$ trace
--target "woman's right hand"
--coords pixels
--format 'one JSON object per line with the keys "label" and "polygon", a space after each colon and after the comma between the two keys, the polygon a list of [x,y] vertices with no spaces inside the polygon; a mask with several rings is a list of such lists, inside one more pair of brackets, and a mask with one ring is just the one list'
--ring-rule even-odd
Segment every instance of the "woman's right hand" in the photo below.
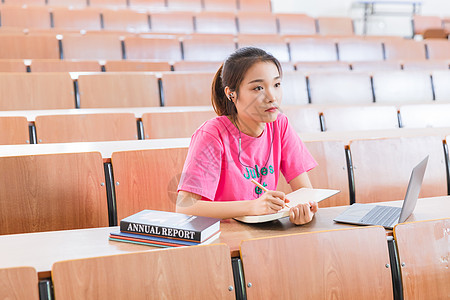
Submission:
{"label": "woman's right hand", "polygon": [[258,198],[249,202],[252,204],[251,211],[251,215],[263,215],[268,214],[275,213],[284,208],[285,204],[285,193],[278,191],[267,191]]}

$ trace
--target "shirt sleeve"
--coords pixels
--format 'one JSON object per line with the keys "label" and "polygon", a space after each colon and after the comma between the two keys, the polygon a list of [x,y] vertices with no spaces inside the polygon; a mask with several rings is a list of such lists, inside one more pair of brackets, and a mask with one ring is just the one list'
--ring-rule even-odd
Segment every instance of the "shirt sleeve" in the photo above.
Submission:
{"label": "shirt sleeve", "polygon": [[317,163],[312,156],[298,135],[289,123],[286,116],[282,116],[280,119],[281,141],[281,162],[280,169],[288,183],[297,176],[312,169],[317,166]]}
{"label": "shirt sleeve", "polygon": [[221,141],[210,133],[199,129],[192,137],[185,163],[178,187],[178,191],[182,190],[200,195],[206,200],[210,200],[214,199],[218,186],[221,172],[223,149]]}

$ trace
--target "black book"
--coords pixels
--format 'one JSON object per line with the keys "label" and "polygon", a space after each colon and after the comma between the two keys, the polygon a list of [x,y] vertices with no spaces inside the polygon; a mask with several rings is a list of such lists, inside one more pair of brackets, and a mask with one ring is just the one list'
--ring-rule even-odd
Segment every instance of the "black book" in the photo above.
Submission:
{"label": "black book", "polygon": [[200,216],[188,215],[179,213],[153,210],[144,210],[135,214],[125,218],[120,221],[120,231],[122,232],[174,239],[178,240],[191,241],[201,243],[213,235],[220,231],[220,219]]}

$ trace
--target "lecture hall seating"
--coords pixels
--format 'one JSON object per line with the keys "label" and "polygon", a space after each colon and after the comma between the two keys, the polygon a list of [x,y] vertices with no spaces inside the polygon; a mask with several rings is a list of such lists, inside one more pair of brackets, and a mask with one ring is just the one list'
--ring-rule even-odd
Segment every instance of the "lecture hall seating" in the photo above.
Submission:
{"label": "lecture hall seating", "polygon": [[159,10],[160,9],[164,9],[166,6],[166,1],[164,0],[129,0],[129,7],[132,9],[142,9],[140,8],[149,9],[155,9]]}
{"label": "lecture hall seating", "polygon": [[445,102],[450,102],[450,87],[448,83],[450,82],[450,71],[433,71],[432,76],[433,80],[434,92],[436,102],[442,103]]}
{"label": "lecture hall seating", "polygon": [[376,226],[288,235],[246,240],[241,243],[240,250],[244,273],[247,299],[327,299],[335,297],[345,299],[393,299],[391,273],[385,230],[381,227]]}
{"label": "lecture hall seating", "polygon": [[30,143],[29,136],[28,122],[26,118],[18,116],[19,117],[0,117],[0,145],[25,144]]}
{"label": "lecture hall seating", "polygon": [[237,9],[237,1],[221,0],[205,0],[203,1],[204,5],[204,10],[207,11],[211,11],[230,12],[235,12]]}
{"label": "lecture hall seating", "polygon": [[184,60],[189,61],[223,61],[232,53],[236,50],[235,36],[231,35],[217,35],[197,34],[195,35],[187,36],[183,38]]}
{"label": "lecture hall seating", "polygon": [[104,65],[105,71],[108,72],[155,72],[170,71],[172,66],[168,62],[156,61],[134,60],[136,61],[115,60],[113,61],[106,61]]}
{"label": "lecture hall seating", "polygon": [[353,20],[349,17],[317,17],[317,27],[319,35],[334,36],[350,36],[354,35]]}
{"label": "lecture hall seating", "polygon": [[200,11],[202,8],[202,1],[200,0],[166,0],[168,8],[168,9],[172,10],[191,11]]}
{"label": "lecture hall seating", "polygon": [[414,15],[412,19],[413,31],[414,35],[423,35],[426,30],[431,28],[435,29],[438,28],[442,28],[442,21],[440,17],[436,16],[435,16]]}
{"label": "lecture hall seating", "polygon": [[51,29],[51,22],[49,10],[47,7],[35,6],[29,7],[25,7],[10,5],[0,5],[1,23],[1,27],[9,27],[25,29]]}
{"label": "lecture hall seating", "polygon": [[80,103],[80,108],[101,108],[124,107],[135,107],[160,106],[160,100],[158,84],[158,79],[153,73],[131,72],[120,72],[118,73],[110,72],[108,73],[103,73],[79,75],[77,80],[79,89]]}
{"label": "lecture hall seating", "polygon": [[207,12],[203,11],[195,14],[195,31],[198,33],[221,34],[237,34],[236,19],[235,14],[231,12]]}
{"label": "lecture hall seating", "polygon": [[73,81],[68,73],[0,73],[0,110],[22,110],[45,109],[64,109],[75,108]]}
{"label": "lecture hall seating", "polygon": [[365,203],[396,200],[400,200],[404,199],[410,175],[413,167],[429,154],[429,159],[422,186],[419,198],[439,196],[447,195],[447,179],[444,154],[443,141],[443,137],[437,136],[420,136],[416,137],[407,137],[359,140],[351,140],[349,146],[351,157],[354,185],[355,201],[359,203]]}
{"label": "lecture hall seating", "polygon": [[294,37],[289,39],[291,58],[292,62],[301,62],[334,61],[338,61],[337,52],[337,45],[333,39],[321,37],[305,38],[307,37]]}
{"label": "lecture hall seating", "polygon": [[281,62],[289,62],[290,60],[289,50],[287,44],[283,38],[277,35],[250,35],[240,34],[238,37],[238,48],[249,47],[247,46],[257,47],[263,49],[271,54],[277,58]]}
{"label": "lecture hall seating", "polygon": [[26,72],[27,70],[24,60],[18,59],[6,59],[4,60],[0,60],[0,72]]}
{"label": "lecture hall seating", "polygon": [[271,8],[271,1],[269,0],[239,0],[238,3],[238,7],[240,11],[257,12],[259,12],[270,13],[272,9]]}
{"label": "lecture hall seating", "polygon": [[281,107],[280,112],[284,114],[288,117],[290,123],[293,128],[297,133],[304,132],[321,132],[321,127],[319,113],[319,109],[315,107],[311,107],[304,105],[295,105],[287,106],[285,105]]}
{"label": "lecture hall seating", "polygon": [[352,62],[350,63],[352,68],[352,70],[356,71],[373,73],[377,71],[386,71],[395,70],[400,71],[402,67],[401,63],[399,61],[393,60],[391,61],[360,61]]}
{"label": "lecture hall seating", "polygon": [[287,71],[283,73],[282,83],[283,89],[283,94],[281,104],[282,106],[287,105],[301,105],[309,103],[308,89],[306,81],[306,78],[304,74],[300,72],[291,71]]}
{"label": "lecture hall seating", "polygon": [[305,14],[276,14],[279,26],[279,31],[280,35],[289,36],[293,36],[298,35],[296,36],[307,35],[315,35],[317,32],[315,19]]}
{"label": "lecture hall seating", "polygon": [[101,67],[98,61],[92,60],[59,60],[53,59],[49,60],[33,59],[31,61],[30,68],[31,72],[97,72],[101,71]]}
{"label": "lecture hall seating", "polygon": [[4,268],[0,269],[0,299],[20,299],[39,300],[38,281],[38,277],[35,268],[31,267],[23,266],[25,267]]}
{"label": "lecture hall seating", "polygon": [[8,34],[0,35],[0,43],[3,47],[0,47],[0,59],[60,59],[60,53],[58,41],[54,35],[24,35],[20,33],[18,34]]}
{"label": "lecture hall seating", "polygon": [[450,60],[450,41],[446,40],[430,39],[431,40],[426,40],[425,43],[427,48],[428,58],[431,59],[437,59]]}
{"label": "lecture hall seating", "polygon": [[147,13],[139,11],[127,10],[103,10],[102,13],[103,21],[103,25],[105,30],[126,31],[135,33],[148,32],[150,31],[150,19]]}
{"label": "lecture hall seating", "polygon": [[0,157],[0,210],[2,214],[3,225],[0,229],[0,234],[10,234],[75,229],[108,226],[108,212],[104,171],[102,158],[99,152],[86,152],[84,153],[61,153],[38,155],[8,156]]}
{"label": "lecture hall seating", "polygon": [[194,32],[193,12],[178,12],[171,11],[167,12],[150,12],[151,28],[151,32],[156,33],[162,33],[185,34],[190,34]]}
{"label": "lecture hall seating", "polygon": [[295,64],[296,70],[301,72],[308,73],[312,73],[320,71],[330,72],[331,71],[349,71],[350,69],[350,65],[348,62],[338,61],[326,61],[324,62],[299,62]]}
{"label": "lecture hall seating", "polygon": [[430,71],[437,70],[448,70],[450,61],[442,60],[433,60],[427,59],[429,60],[414,60],[404,61],[402,62],[403,70],[409,71],[412,70],[426,70]]}
{"label": "lecture hall seating", "polygon": [[98,114],[56,115],[37,116],[35,120],[36,135],[38,143],[57,143],[80,142],[108,141],[129,140],[138,140],[136,119],[133,113],[99,113]]}
{"label": "lecture hall seating", "polygon": [[[106,8],[123,9],[127,8],[127,0],[89,0],[89,6],[92,7]],[[131,4],[131,2],[135,2],[134,1],[130,1],[130,6]],[[146,1],[147,3],[151,1]]]}
{"label": "lecture hall seating", "polygon": [[96,34],[88,35],[68,34],[70,35],[64,35],[62,39],[62,57],[65,59],[94,60],[104,59],[109,60],[118,60],[122,59],[122,48],[119,36],[113,35],[100,35]]}
{"label": "lecture hall seating", "polygon": [[434,103],[432,104],[406,105],[399,106],[399,109],[401,117],[402,127],[405,128],[418,128],[441,127],[450,127],[450,118],[448,118],[450,111],[450,104],[442,104]]}
{"label": "lecture hall seating", "polygon": [[426,60],[426,53],[425,46],[424,42],[419,41],[402,39],[403,40],[396,40],[391,39],[391,40],[384,40],[385,54],[385,59],[388,60],[420,60]]}
{"label": "lecture hall seating", "polygon": [[381,61],[384,59],[383,54],[383,47],[381,41],[367,39],[355,38],[342,38],[338,40],[339,56],[340,61]]}
{"label": "lecture hall seating", "polygon": [[182,172],[188,149],[188,143],[184,147],[171,147],[168,144],[166,148],[144,150],[128,151],[117,151],[112,154],[111,159],[113,170],[115,185],[117,221],[145,209],[151,209],[175,212],[177,193],[177,187]]}
{"label": "lecture hall seating", "polygon": [[276,16],[270,13],[245,12],[241,11],[237,13],[238,29],[239,33],[244,34],[277,34],[278,32],[277,25]]}
{"label": "lecture hall seating", "polygon": [[[187,297],[196,298],[235,299],[235,290],[229,248],[224,244],[183,247],[169,249],[139,252],[56,262],[52,268],[52,274],[54,285],[55,299],[156,299],[182,299]],[[120,276],[103,276],[106,274],[120,274]]]}
{"label": "lecture hall seating", "polygon": [[95,8],[72,9],[64,8],[55,8],[52,10],[53,20],[53,27],[57,30],[71,30],[75,31],[86,30],[101,30],[100,10]]}
{"label": "lecture hall seating", "polygon": [[398,224],[394,228],[394,235],[397,246],[398,258],[401,274],[401,279],[403,290],[403,299],[407,300],[412,299],[446,299],[450,294],[450,273],[448,267],[450,219],[445,219],[433,220]]}
{"label": "lecture hall seating", "polygon": [[181,46],[180,41],[176,38],[172,36],[137,36],[133,36],[131,37],[126,37],[124,41],[126,58],[130,60],[145,60],[152,59],[150,60],[178,61],[182,59]]}

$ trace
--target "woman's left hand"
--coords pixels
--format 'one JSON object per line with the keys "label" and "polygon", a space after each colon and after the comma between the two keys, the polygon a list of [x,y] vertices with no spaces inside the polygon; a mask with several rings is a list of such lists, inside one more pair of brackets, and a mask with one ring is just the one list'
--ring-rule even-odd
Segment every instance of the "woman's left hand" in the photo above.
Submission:
{"label": "woman's left hand", "polygon": [[300,204],[290,209],[290,213],[289,217],[291,222],[297,225],[302,225],[310,222],[317,211],[318,210],[318,206],[317,202],[312,202],[312,201],[304,204]]}

